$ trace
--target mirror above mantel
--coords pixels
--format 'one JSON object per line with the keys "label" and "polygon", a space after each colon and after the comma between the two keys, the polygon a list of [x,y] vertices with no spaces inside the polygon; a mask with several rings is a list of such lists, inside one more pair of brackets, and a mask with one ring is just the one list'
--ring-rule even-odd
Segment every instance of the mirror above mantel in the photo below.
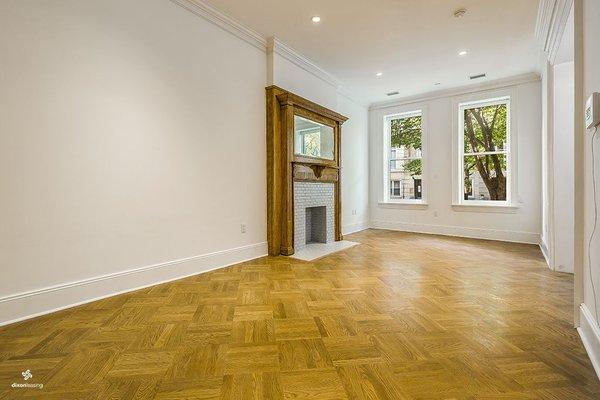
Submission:
{"label": "mirror above mantel", "polygon": [[[341,152],[341,127],[347,118],[329,109],[275,86],[266,88],[267,104],[267,155],[268,169],[267,173],[268,223],[269,255],[292,255],[295,251],[309,244],[310,238],[318,237],[323,239],[325,243],[342,240],[341,229],[341,185],[340,178]],[[315,213],[314,208],[323,208],[323,212]],[[310,229],[318,229],[318,233],[305,231]],[[316,226],[317,221],[324,226]],[[315,218],[316,214],[323,218]]]}
{"label": "mirror above mantel", "polygon": [[319,123],[299,115],[294,115],[294,152],[295,156],[306,157],[330,160],[334,160],[334,131],[335,127]]}

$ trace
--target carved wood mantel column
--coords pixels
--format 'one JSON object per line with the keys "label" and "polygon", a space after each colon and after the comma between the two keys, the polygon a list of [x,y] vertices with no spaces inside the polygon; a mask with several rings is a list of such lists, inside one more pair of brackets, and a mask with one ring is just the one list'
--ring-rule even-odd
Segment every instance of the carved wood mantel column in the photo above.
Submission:
{"label": "carved wood mantel column", "polygon": [[[270,255],[294,255],[294,215],[293,190],[295,181],[325,182],[334,183],[335,225],[335,241],[342,240],[341,229],[341,184],[340,177],[341,149],[341,125],[348,119],[335,112],[276,86],[266,87],[267,129],[267,160],[268,246]],[[308,155],[299,149],[295,149],[295,121],[297,117],[314,123],[333,131],[333,146],[330,156],[321,156]]]}

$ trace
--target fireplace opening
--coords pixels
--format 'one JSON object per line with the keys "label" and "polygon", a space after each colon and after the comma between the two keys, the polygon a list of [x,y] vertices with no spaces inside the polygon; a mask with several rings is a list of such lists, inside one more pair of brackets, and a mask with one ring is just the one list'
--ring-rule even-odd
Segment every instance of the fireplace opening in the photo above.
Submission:
{"label": "fireplace opening", "polygon": [[327,243],[327,219],[326,206],[320,206],[318,207],[308,207],[305,209],[306,217],[305,233],[306,239],[306,244],[315,243]]}

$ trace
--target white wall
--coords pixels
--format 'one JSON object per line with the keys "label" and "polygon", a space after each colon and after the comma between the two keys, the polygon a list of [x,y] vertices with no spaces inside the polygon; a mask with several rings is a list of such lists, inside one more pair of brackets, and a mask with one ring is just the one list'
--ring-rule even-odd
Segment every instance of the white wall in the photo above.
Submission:
{"label": "white wall", "polygon": [[[597,295],[600,296],[600,234],[598,231],[590,247],[591,251],[592,263],[591,270],[592,276],[590,276],[587,257],[588,251],[588,243],[592,230],[594,219],[594,205],[593,198],[591,152],[592,138],[591,131],[586,131],[585,136],[585,155],[584,159],[585,179],[584,183],[585,187],[584,235],[585,239],[584,279],[585,303],[589,309],[595,314],[596,307],[591,286],[592,279],[594,279]],[[600,36],[600,3],[594,0],[586,0],[584,4],[584,96],[586,100],[594,92],[600,92],[600,47],[597,40]],[[594,144],[596,151],[596,178],[600,181],[600,134],[597,134]],[[597,192],[600,192],[600,185],[597,181]],[[599,296],[597,304],[600,304]]]}
{"label": "white wall", "polygon": [[[0,294],[0,322],[86,299],[194,272],[266,253],[266,181],[265,110],[266,54],[167,0],[145,0],[143,7],[135,0],[53,0],[0,1],[0,52],[2,59],[0,102],[0,258],[3,270]],[[13,295],[175,260],[233,249],[231,253],[212,255],[159,269],[86,286],[74,294],[67,289],[52,293],[55,298]],[[247,224],[247,233],[241,234],[241,224]]]}
{"label": "white wall", "polygon": [[[574,61],[574,10],[572,6],[554,58],[547,53],[543,53],[542,82],[542,231],[540,246],[546,258],[548,266],[553,270],[574,273],[574,176]],[[549,63],[548,59],[552,60],[554,64]]]}
{"label": "white wall", "polygon": [[[370,111],[370,205],[372,226],[383,228],[484,238],[538,243],[541,229],[541,148],[541,86],[539,81],[516,85],[516,101],[518,145],[518,193],[515,198],[519,206],[515,213],[482,212],[458,210],[452,207],[453,193],[452,162],[453,133],[454,96],[438,97],[423,101],[412,99],[409,105],[379,106]],[[383,116],[416,109],[426,109],[428,132],[428,172],[427,176],[428,206],[398,205],[379,204],[383,175]],[[489,93],[492,98],[497,88]],[[476,96],[483,96],[482,91]]]}
{"label": "white wall", "polygon": [[342,94],[338,94],[336,111],[350,118],[342,125],[342,147],[341,151],[342,157],[341,169],[342,189],[342,230],[343,234],[359,231],[368,228],[369,214],[369,155],[368,112],[367,108],[351,100]]}
{"label": "white wall", "polygon": [[[597,179],[600,180],[600,140],[600,134],[596,135],[596,139],[593,144],[591,130],[577,133],[584,136],[584,155],[583,159],[584,171],[583,183],[584,207],[582,220],[576,219],[576,223],[583,223],[584,232],[583,239],[584,254],[583,261],[583,279],[584,303],[581,308],[580,331],[581,336],[599,377],[600,377],[600,331],[598,315],[600,310],[600,232],[596,232],[594,240],[588,245],[594,222],[594,208],[592,178],[591,146],[593,145],[597,156],[595,169]],[[600,47],[597,40],[600,36],[600,3],[596,0],[579,0],[575,3],[577,8],[582,5],[583,53],[583,97],[580,101],[585,101],[592,92],[600,92]],[[596,190],[600,193],[600,185],[597,181]],[[588,249],[591,257],[591,265],[588,261]],[[576,22],[580,16],[576,10]],[[583,118],[583,115],[579,115],[575,118]],[[596,299],[594,295],[594,286],[596,293]]]}
{"label": "white wall", "polygon": [[550,63],[544,58],[541,79],[542,121],[541,153],[542,173],[541,193],[542,211],[542,221],[540,242],[540,246],[543,253],[550,268],[554,268],[553,259],[553,232],[554,234],[553,211],[553,137],[552,126],[554,122],[552,114],[553,108],[553,69]]}
{"label": "white wall", "polygon": [[[342,189],[342,233],[347,234],[368,228],[369,218],[368,195],[369,190],[368,169],[368,111],[367,107],[356,102],[340,91],[338,84],[327,76],[326,72],[317,70],[311,67],[312,61],[303,59],[290,48],[281,49],[277,47],[275,51],[268,53],[269,74],[272,84],[293,92],[312,101],[331,109],[349,118],[342,126],[342,169],[341,173]],[[288,54],[289,59],[281,55]],[[289,58],[289,54],[295,55]]]}
{"label": "white wall", "polygon": [[268,62],[272,62],[272,84],[276,85],[280,87],[328,108],[336,110],[337,106],[337,89],[334,85],[307,71],[300,66],[276,53],[268,55],[273,58]]}
{"label": "white wall", "polygon": [[553,166],[553,197],[554,261],[554,270],[574,273],[573,235],[574,229],[574,148],[573,144],[574,124],[574,62],[567,62],[553,66],[553,79],[554,86],[553,93]]}

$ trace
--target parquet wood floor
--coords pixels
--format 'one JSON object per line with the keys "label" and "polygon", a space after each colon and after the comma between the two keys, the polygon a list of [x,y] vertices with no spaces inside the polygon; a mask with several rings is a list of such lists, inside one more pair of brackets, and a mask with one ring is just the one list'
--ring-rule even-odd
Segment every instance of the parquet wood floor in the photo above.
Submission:
{"label": "parquet wood floor", "polygon": [[[267,257],[197,276],[102,300],[0,329],[0,397],[33,399],[282,399],[341,400],[402,399],[600,399],[600,384],[572,325],[573,276],[548,271],[536,246],[369,230],[348,237],[363,244],[310,263],[282,257]],[[10,388],[12,382],[23,383],[21,372],[30,369],[34,377],[26,382],[45,384],[43,389]]]}

